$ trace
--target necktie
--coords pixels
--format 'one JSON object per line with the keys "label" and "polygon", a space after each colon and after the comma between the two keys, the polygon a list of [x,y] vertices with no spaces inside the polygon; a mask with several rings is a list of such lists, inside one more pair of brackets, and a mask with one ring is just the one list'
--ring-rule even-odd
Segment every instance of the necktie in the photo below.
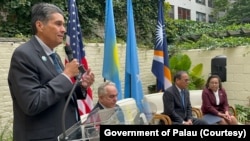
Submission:
{"label": "necktie", "polygon": [[185,98],[184,100],[185,94],[184,90],[181,90],[181,98],[183,106],[184,108],[185,102]]}
{"label": "necktie", "polygon": [[[60,65],[57,57],[55,53],[52,53],[50,56],[52,59],[55,67],[58,73],[62,73],[63,71]],[[77,109],[75,109],[76,117],[77,122],[79,119],[78,118],[78,114]],[[71,99],[74,104],[77,104],[73,97],[73,94],[71,98]]]}
{"label": "necktie", "polygon": [[55,53],[52,53],[50,56],[52,59],[55,67],[58,73],[62,73],[63,72],[61,67],[59,63]]}

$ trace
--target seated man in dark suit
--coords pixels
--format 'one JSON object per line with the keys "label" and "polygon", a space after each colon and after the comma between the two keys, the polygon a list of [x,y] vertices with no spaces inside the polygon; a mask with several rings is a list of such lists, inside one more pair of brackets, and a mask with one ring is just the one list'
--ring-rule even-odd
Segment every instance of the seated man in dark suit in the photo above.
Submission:
{"label": "seated man in dark suit", "polygon": [[[109,117],[113,116],[110,114],[115,114],[120,124],[122,124],[125,122],[124,117],[124,115],[120,107],[117,104],[116,105],[118,92],[116,87],[114,83],[108,81],[103,83],[98,87],[98,101],[90,113],[88,117],[89,120],[91,120],[91,116],[93,121],[93,117],[96,118],[101,118]],[[97,120],[103,120],[101,119],[94,119]],[[111,115],[108,115],[109,114]]]}
{"label": "seated man in dark suit", "polygon": [[171,119],[174,125],[205,125],[209,124],[205,121],[204,120],[192,117],[192,109],[190,99],[189,92],[187,88],[189,83],[189,77],[186,71],[180,71],[176,73],[174,77],[174,84],[170,87],[166,89],[163,95],[164,113],[162,113],[168,115]]}
{"label": "seated man in dark suit", "polygon": [[85,133],[84,137],[90,141],[94,141],[99,140],[99,126],[102,124],[124,124],[125,122],[124,118],[124,114],[121,109],[119,105],[116,104],[117,100],[118,91],[117,90],[115,83],[113,83],[108,81],[103,83],[98,87],[98,101],[94,107],[89,114],[86,121],[82,122],[85,126]]}

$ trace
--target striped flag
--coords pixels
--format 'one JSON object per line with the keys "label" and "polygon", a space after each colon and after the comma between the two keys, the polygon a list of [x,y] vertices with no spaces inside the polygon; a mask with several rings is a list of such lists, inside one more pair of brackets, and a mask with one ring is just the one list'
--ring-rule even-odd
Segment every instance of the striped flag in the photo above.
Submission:
{"label": "striped flag", "polygon": [[169,67],[169,63],[168,50],[166,37],[164,20],[163,7],[164,1],[162,0],[158,0],[158,16],[156,32],[156,41],[154,49],[154,54],[152,66],[152,72],[155,76],[157,80],[157,91],[163,91],[172,85],[171,74]]}
{"label": "striped flag", "polygon": [[113,9],[112,0],[106,0],[106,6],[105,25],[105,36],[104,51],[103,68],[102,75],[105,80],[107,80],[111,81],[116,84],[116,87],[118,91],[118,95],[117,99],[119,100],[122,99],[122,95],[121,86],[119,75],[119,64],[120,66],[119,59],[117,45],[116,40],[116,36],[114,18]]}
{"label": "striped flag", "polygon": [[136,37],[135,33],[134,22],[133,11],[132,2],[131,0],[127,0],[127,20],[128,24],[127,35],[126,54],[125,73],[125,98],[129,98],[131,97],[135,99],[138,107],[141,111],[143,107],[142,103],[143,97],[143,91],[140,77],[139,64],[138,62]]}
{"label": "striped flag", "polygon": [[[75,0],[68,0],[68,7],[69,17],[67,25],[67,26],[66,45],[72,48],[73,52],[73,57],[79,60],[79,64],[80,63],[85,67],[83,68],[88,69],[88,65],[87,61],[85,57],[85,52],[83,43],[82,39],[82,35],[81,28],[79,21],[77,6]],[[93,106],[93,101],[92,92],[91,88],[88,88],[87,91],[87,95],[86,99],[79,100],[77,101],[80,115],[82,115],[88,113],[92,110]]]}

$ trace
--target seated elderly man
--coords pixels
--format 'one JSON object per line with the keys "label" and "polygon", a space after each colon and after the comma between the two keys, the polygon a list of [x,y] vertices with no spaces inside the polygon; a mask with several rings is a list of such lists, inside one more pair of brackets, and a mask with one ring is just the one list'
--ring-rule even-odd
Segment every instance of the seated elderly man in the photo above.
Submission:
{"label": "seated elderly man", "polygon": [[206,125],[208,124],[205,120],[197,118],[192,117],[192,108],[190,100],[190,96],[188,88],[189,80],[189,76],[187,72],[183,71],[178,71],[174,76],[174,81],[173,85],[165,90],[163,96],[163,100],[164,110],[163,114],[164,114],[168,115],[171,119],[172,120],[172,124],[177,125]]}
{"label": "seated elderly man", "polygon": [[113,115],[111,114],[115,114],[120,124],[124,123],[125,122],[124,117],[124,115],[120,107],[117,104],[116,105],[118,92],[115,84],[109,81],[107,81],[103,83],[98,87],[98,101],[90,113],[88,117],[88,121],[90,122],[93,121],[93,116],[97,122],[100,121],[103,116],[110,117]]}

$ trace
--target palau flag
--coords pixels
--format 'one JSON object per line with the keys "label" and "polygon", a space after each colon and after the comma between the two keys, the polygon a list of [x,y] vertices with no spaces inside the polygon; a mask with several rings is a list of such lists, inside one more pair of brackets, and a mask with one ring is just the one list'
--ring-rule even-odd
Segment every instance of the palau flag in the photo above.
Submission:
{"label": "palau flag", "polygon": [[125,98],[134,98],[136,101],[137,105],[140,110],[142,110],[143,104],[142,106],[143,94],[142,85],[141,83],[139,67],[137,52],[137,46],[135,33],[134,22],[133,11],[132,4],[132,0],[127,0],[127,20],[128,24],[127,33],[126,55],[125,72]]}
{"label": "palau flag", "polygon": [[155,76],[157,80],[157,91],[163,91],[172,85],[171,71],[170,71],[169,67],[169,63],[168,50],[165,30],[164,17],[163,5],[164,1],[162,0],[158,0],[158,16],[156,32],[156,41],[154,49],[154,55],[152,65],[152,72]]}
{"label": "palau flag", "polygon": [[120,66],[119,60],[117,44],[116,39],[115,25],[114,20],[113,7],[112,0],[106,0],[106,6],[105,25],[105,36],[104,51],[103,68],[102,75],[105,80],[107,80],[111,81],[116,84],[116,87],[118,91],[118,95],[117,99],[119,100],[122,99],[122,95],[121,86],[119,75],[119,64]]}

